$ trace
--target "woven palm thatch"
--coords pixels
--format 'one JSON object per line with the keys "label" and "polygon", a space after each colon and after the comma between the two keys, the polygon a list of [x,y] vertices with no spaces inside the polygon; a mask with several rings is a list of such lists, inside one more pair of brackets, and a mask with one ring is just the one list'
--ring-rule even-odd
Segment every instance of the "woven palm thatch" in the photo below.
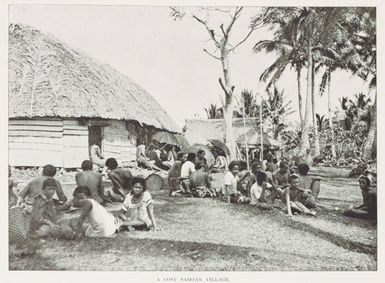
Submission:
{"label": "woven palm thatch", "polygon": [[57,40],[51,35],[43,33],[31,27],[12,23],[9,27],[9,118],[42,117],[85,118],[96,118],[120,120],[135,120],[149,126],[174,132],[179,132],[179,128],[155,99],[135,82],[107,65],[99,62]]}

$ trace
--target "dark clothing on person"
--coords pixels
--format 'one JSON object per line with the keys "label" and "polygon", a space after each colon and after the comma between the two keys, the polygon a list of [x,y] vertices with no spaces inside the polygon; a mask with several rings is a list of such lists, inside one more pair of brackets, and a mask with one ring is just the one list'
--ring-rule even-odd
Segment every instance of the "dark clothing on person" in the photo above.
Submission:
{"label": "dark clothing on person", "polygon": [[35,199],[32,210],[31,215],[30,228],[30,232],[34,232],[38,229],[39,229],[41,225],[46,224],[47,220],[53,223],[56,223],[57,219],[57,214],[55,206],[53,199],[47,199],[47,197],[42,194],[39,194]]}
{"label": "dark clothing on person", "polygon": [[[26,187],[19,193],[19,198],[20,196],[23,200],[27,197],[26,203],[30,205],[32,205],[35,200],[35,199],[42,191],[43,183],[47,178],[51,178],[52,177],[44,176],[39,176],[28,183]],[[55,180],[56,182],[56,194],[59,200],[63,202],[63,203],[67,201],[67,198],[64,193],[62,189],[61,185],[59,181]]]}
{"label": "dark clothing on person", "polygon": [[131,171],[127,169],[118,168],[108,172],[108,176],[110,179],[113,185],[113,192],[120,195],[124,198],[124,197],[129,190],[130,192],[130,182],[133,176],[132,175]]}

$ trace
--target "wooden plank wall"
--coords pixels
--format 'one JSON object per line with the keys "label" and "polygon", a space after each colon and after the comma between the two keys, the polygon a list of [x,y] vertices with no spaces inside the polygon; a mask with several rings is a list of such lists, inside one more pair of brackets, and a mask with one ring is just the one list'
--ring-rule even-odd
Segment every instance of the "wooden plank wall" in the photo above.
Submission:
{"label": "wooden plank wall", "polygon": [[63,167],[63,121],[58,119],[36,120],[9,120],[9,162],[11,166],[42,166],[49,164],[59,167]]}
{"label": "wooden plank wall", "polygon": [[77,120],[73,120],[65,119],[63,122],[63,162],[65,168],[80,168],[82,161],[89,159],[88,144],[88,127],[85,125],[81,125]]}
{"label": "wooden plank wall", "polygon": [[102,135],[103,139],[102,144],[102,149],[104,157],[105,158],[113,157],[120,161],[135,160],[136,158],[136,134],[132,132],[127,129],[125,121],[118,121],[110,120],[108,126],[102,128]]}

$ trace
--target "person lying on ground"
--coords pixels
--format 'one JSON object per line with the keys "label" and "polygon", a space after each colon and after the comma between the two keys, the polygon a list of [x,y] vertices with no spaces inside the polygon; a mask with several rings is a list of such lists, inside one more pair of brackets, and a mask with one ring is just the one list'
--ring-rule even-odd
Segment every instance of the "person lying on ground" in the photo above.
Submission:
{"label": "person lying on ground", "polygon": [[54,236],[58,236],[59,231],[59,227],[57,224],[57,210],[64,210],[70,207],[71,203],[68,202],[61,206],[56,206],[52,197],[57,190],[58,182],[53,178],[49,177],[42,182],[42,189],[40,193],[36,196],[32,208],[31,216],[29,233],[29,237],[32,238]]}
{"label": "person lying on ground", "polygon": [[352,206],[343,213],[347,216],[358,218],[371,219],[375,219],[377,216],[377,196],[376,189],[370,187],[370,181],[368,177],[363,175],[358,179],[363,199],[363,203],[358,206]]}
{"label": "person lying on ground", "polygon": [[[25,202],[27,212],[31,212],[33,203],[34,203],[35,199],[42,191],[43,183],[46,179],[54,177],[56,173],[56,169],[53,165],[47,164],[43,168],[42,176],[36,178],[29,182],[26,186],[18,195],[17,206],[21,206]],[[55,189],[56,195],[59,201],[58,203],[64,203],[68,200],[64,193],[60,182],[56,180],[56,184]]]}
{"label": "person lying on ground", "polygon": [[126,197],[121,208],[121,212],[119,217],[123,220],[122,227],[125,227],[129,230],[135,229],[136,230],[159,230],[156,224],[153,208],[153,200],[151,195],[146,189],[146,183],[144,178],[140,177],[134,177],[132,181],[132,188],[130,193]]}
{"label": "person lying on ground", "polygon": [[267,202],[266,196],[265,196],[267,184],[267,182],[266,184],[267,176],[265,172],[257,172],[256,177],[257,181],[253,184],[250,190],[250,205],[255,206],[261,209],[269,209],[272,207]]}
{"label": "person lying on ground", "polygon": [[213,165],[212,165],[210,169],[212,173],[215,173],[224,172],[228,170],[228,163],[224,152],[217,149],[214,149],[213,152],[214,158],[215,156],[215,161]]}
{"label": "person lying on ground", "polygon": [[316,212],[309,209],[315,208],[315,199],[310,190],[303,189],[299,187],[300,181],[298,175],[290,175],[289,178],[289,184],[284,190],[282,195],[282,199],[286,205],[288,218],[293,216],[293,212],[309,214],[315,216]]}
{"label": "person lying on ground", "polygon": [[311,191],[316,200],[317,200],[320,190],[320,184],[321,178],[314,176],[307,175],[310,169],[309,165],[305,163],[301,163],[298,167],[299,178],[300,182],[300,187]]}
{"label": "person lying on ground", "polygon": [[112,201],[108,199],[105,195],[103,182],[102,178],[102,174],[97,172],[92,171],[92,163],[88,160],[84,160],[81,165],[82,172],[76,173],[75,178],[77,186],[84,186],[88,187],[91,191],[91,197],[95,200],[100,203],[111,203]]}
{"label": "person lying on ground", "polygon": [[173,192],[172,192],[171,196],[175,196],[178,194],[191,195],[190,185],[189,181],[189,177],[192,172],[195,172],[195,166],[193,162],[196,156],[194,153],[188,153],[186,160],[182,165],[181,170],[180,177],[178,181],[179,183],[179,189]]}
{"label": "person lying on ground", "polygon": [[112,188],[112,192],[109,192],[111,198],[115,200],[116,201],[123,201],[127,192],[130,190],[130,182],[133,176],[132,175],[131,171],[128,169],[118,168],[118,164],[115,158],[108,158],[106,161],[106,166],[107,166],[109,170],[107,174],[112,183],[113,187]]}
{"label": "person lying on ground", "polygon": [[136,154],[136,160],[138,164],[138,166],[147,169],[156,170],[161,171],[162,169],[155,165],[155,162],[151,162],[149,157],[146,156],[146,152],[145,145],[143,140],[138,139],[137,144],[138,144]]}
{"label": "person lying on ground", "polygon": [[179,180],[181,176],[181,170],[183,163],[185,163],[187,159],[187,153],[181,152],[179,152],[176,160],[173,166],[170,170],[168,174],[169,194],[170,197],[174,191],[179,191]]}
{"label": "person lying on ground", "polygon": [[215,189],[214,191],[211,187],[211,179],[209,173],[205,171],[206,168],[204,163],[202,162],[195,165],[195,169],[196,171],[191,173],[189,176],[189,182],[191,191],[193,196],[203,198],[207,196],[212,197],[216,196]]}
{"label": "person lying on ground", "polygon": [[[81,213],[77,221],[75,234],[75,238],[79,238],[83,236],[90,237],[107,237],[111,236],[118,231],[121,226],[123,222],[119,217],[115,217],[111,214],[107,212],[108,211],[90,196],[92,196],[90,188],[83,186],[79,186],[74,189],[73,196],[74,198],[72,202],[74,206],[82,209]],[[84,223],[88,217],[90,221],[90,226]]]}

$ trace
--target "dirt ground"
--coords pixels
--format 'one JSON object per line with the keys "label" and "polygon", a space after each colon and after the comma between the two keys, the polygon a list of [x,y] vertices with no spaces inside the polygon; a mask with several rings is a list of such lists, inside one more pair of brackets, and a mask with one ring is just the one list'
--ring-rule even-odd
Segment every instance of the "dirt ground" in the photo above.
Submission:
{"label": "dirt ground", "polygon": [[[163,230],[155,232],[122,232],[110,238],[96,239],[82,239],[75,241],[56,240],[51,239],[39,244],[36,255],[21,257],[13,253],[14,247],[10,245],[9,262],[9,270],[68,270],[175,271],[243,271],[326,270],[330,271],[343,270],[359,270],[370,271],[377,270],[377,229],[374,221],[349,218],[342,215],[342,210],[352,204],[359,204],[362,200],[357,180],[345,178],[349,170],[329,168],[319,168],[315,170],[323,177],[316,218],[298,215],[289,220],[280,209],[265,212],[246,205],[226,204],[216,199],[170,198],[165,190],[151,192],[155,201],[154,207],[158,224]],[[66,193],[70,196],[74,186],[72,179],[74,173],[65,173],[57,178],[62,180]],[[14,177],[19,186],[31,175],[15,172]],[[119,208],[115,205],[107,208],[112,212]],[[71,217],[77,217],[75,211]],[[140,172],[145,175],[149,172]]]}

